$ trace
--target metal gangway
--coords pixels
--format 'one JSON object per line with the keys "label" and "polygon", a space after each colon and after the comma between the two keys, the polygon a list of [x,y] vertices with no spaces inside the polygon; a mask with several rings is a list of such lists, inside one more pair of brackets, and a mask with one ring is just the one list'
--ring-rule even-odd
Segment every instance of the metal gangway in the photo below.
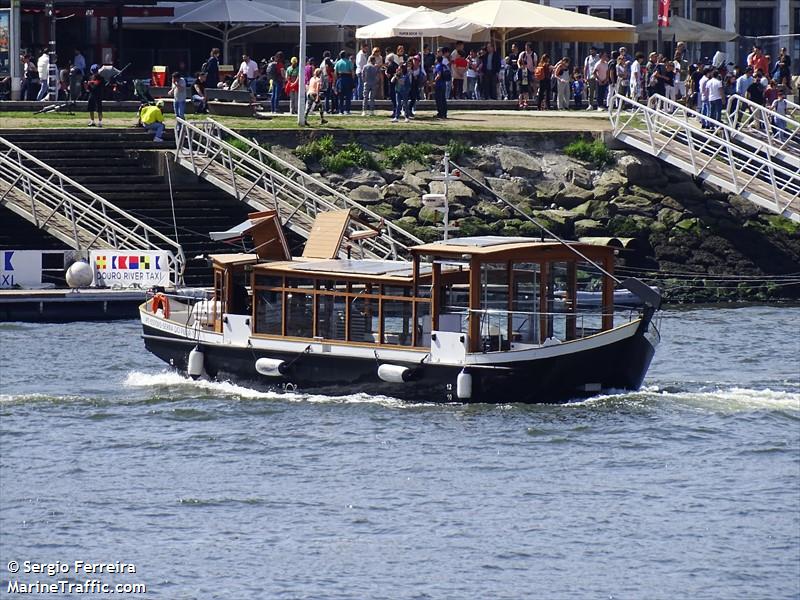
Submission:
{"label": "metal gangway", "polygon": [[177,118],[176,135],[176,162],[186,168],[258,210],[276,210],[282,224],[301,236],[308,238],[317,213],[351,208],[355,214],[348,236],[363,258],[380,259],[410,259],[409,247],[422,243],[420,239],[390,222],[372,210],[331,187],[319,178],[305,172],[280,157],[212,119],[190,122]]}
{"label": "metal gangway", "polygon": [[766,144],[765,149],[777,160],[782,161],[800,169],[800,123],[795,116],[795,112],[787,99],[787,115],[782,115],[762,105],[737,95],[733,95],[728,98],[724,119],[727,125],[745,134],[737,137],[738,141],[746,144],[749,138],[756,139]]}
{"label": "metal gangway", "polygon": [[[766,142],[754,138],[721,122],[711,120],[697,112],[657,95],[650,98],[647,105],[616,94],[610,104],[609,110],[613,137],[631,146],[654,156],[722,189],[739,195],[764,208],[800,223],[800,173],[797,169],[780,164]],[[701,121],[707,123],[708,129],[702,127]]]}
{"label": "metal gangway", "polygon": [[181,283],[186,262],[183,250],[179,244],[140,220],[16,146],[0,136],[0,203],[4,206],[75,250],[86,251],[94,249],[125,250],[151,250],[167,252],[170,271],[175,286]]}

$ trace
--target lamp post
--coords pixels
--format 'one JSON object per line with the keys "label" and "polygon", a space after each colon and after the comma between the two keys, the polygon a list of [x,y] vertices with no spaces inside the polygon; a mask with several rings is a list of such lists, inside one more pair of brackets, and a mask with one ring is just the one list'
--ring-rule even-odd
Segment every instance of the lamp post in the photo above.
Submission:
{"label": "lamp post", "polygon": [[11,0],[10,5],[10,9],[9,36],[10,40],[9,47],[9,61],[11,81],[11,96],[12,100],[19,100],[21,95],[22,87],[22,80],[20,53],[21,53],[20,40],[20,0]]}
{"label": "lamp post", "polygon": [[300,0],[300,41],[298,65],[298,94],[297,121],[299,126],[303,126],[306,124],[305,111],[306,98],[305,87],[306,40],[306,19],[305,0]]}

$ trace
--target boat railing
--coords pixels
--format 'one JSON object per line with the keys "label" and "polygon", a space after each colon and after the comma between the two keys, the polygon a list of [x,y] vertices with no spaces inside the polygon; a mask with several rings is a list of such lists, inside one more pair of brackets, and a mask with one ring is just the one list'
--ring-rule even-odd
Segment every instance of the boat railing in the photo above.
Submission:
{"label": "boat railing", "polygon": [[[440,317],[440,327],[445,320],[441,316],[460,316],[460,332],[469,333],[469,315],[479,315],[480,322],[481,348],[483,352],[505,351],[520,347],[553,345],[598,334],[605,330],[604,321],[608,316],[620,321],[630,322],[641,317],[640,310],[630,307],[611,307],[580,311],[512,311],[500,309],[470,309],[462,307],[443,307]],[[448,330],[454,328],[455,324],[451,319]]]}
{"label": "boat railing", "polygon": [[[169,292],[148,290],[146,297],[146,311],[186,327],[187,338],[191,332],[214,331],[216,321],[222,318],[221,306],[219,302],[213,299],[210,290],[200,290],[200,294],[195,295],[176,292]],[[167,311],[154,301],[156,295],[166,297]]]}

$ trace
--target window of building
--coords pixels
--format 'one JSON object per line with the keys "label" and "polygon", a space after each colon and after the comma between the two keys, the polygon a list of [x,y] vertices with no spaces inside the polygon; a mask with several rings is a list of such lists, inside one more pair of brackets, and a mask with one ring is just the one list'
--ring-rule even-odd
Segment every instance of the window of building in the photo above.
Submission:
{"label": "window of building", "polygon": [[716,27],[722,27],[721,14],[721,8],[702,8],[698,7],[696,10],[696,21]]}
{"label": "window of building", "polygon": [[615,8],[613,20],[622,23],[633,24],[633,9],[629,8]]}
{"label": "window of building", "polygon": [[762,7],[739,8],[738,33],[742,36],[754,37],[770,35],[775,34],[775,29],[774,8]]}

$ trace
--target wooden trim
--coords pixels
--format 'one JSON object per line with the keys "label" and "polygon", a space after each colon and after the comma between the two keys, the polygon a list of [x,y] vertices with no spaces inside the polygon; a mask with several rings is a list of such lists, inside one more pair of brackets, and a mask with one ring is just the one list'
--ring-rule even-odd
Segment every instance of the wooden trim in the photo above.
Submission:
{"label": "wooden trim", "polygon": [[325,338],[321,339],[293,337],[254,333],[251,337],[266,340],[285,341],[331,345],[343,347],[351,347],[374,348],[378,347],[390,349],[412,351],[424,354],[430,350],[423,347],[419,347],[390,344],[384,344],[364,342],[354,342],[342,340],[337,340]]}
{"label": "wooden trim", "polygon": [[439,322],[439,316],[441,308],[441,295],[443,282],[442,281],[441,265],[434,263],[432,267],[432,278],[431,301],[432,331],[438,330]]}
{"label": "wooden trim", "polygon": [[481,269],[480,268],[481,264],[477,259],[473,258],[470,263],[469,280],[469,306],[470,311],[469,316],[469,344],[471,352],[478,352],[480,345],[480,332],[481,314],[475,311],[480,310]]}
{"label": "wooden trim", "polygon": [[548,316],[548,299],[550,290],[549,277],[550,272],[549,263],[545,261],[540,263],[540,275],[541,279],[540,288],[540,313],[539,343],[543,343],[547,337],[549,329]]}
{"label": "wooden trim", "polygon": [[[614,281],[609,275],[603,275],[602,292],[602,309],[603,313],[602,322],[602,330],[613,329],[613,319],[614,289]],[[614,258],[613,256],[605,258],[602,266],[609,274],[613,275],[614,271]]]}
{"label": "wooden trim", "polygon": [[574,260],[567,263],[567,286],[565,299],[567,303],[566,305],[567,313],[565,327],[566,339],[569,340],[576,338],[576,322],[577,300],[577,264]]}

